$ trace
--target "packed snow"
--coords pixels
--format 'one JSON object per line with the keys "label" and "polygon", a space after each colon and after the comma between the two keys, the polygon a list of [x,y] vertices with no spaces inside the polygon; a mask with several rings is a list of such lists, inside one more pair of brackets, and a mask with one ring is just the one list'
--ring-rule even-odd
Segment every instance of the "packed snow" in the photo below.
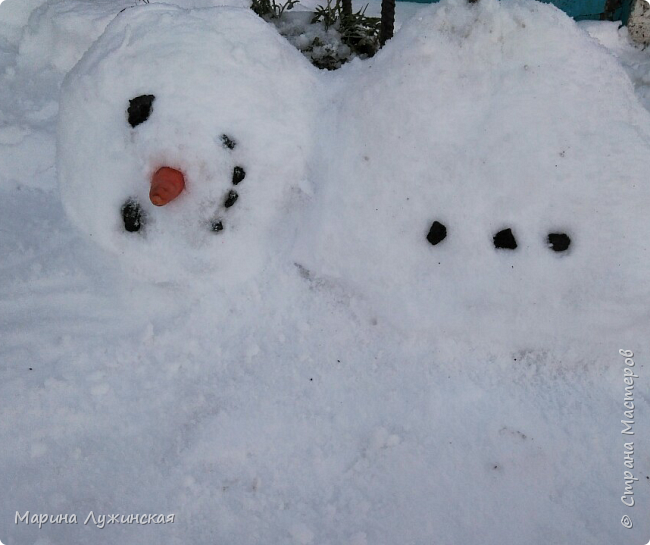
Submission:
{"label": "packed snow", "polygon": [[[283,543],[309,545],[645,543],[650,536],[650,415],[648,408],[648,217],[650,157],[650,53],[630,44],[625,29],[608,22],[575,23],[552,6],[527,0],[447,0],[429,7],[398,6],[399,32],[373,59],[355,59],[335,72],[318,71],[270,25],[236,1],[141,2],[84,0],[5,0],[0,7],[0,320],[0,541],[6,545]],[[161,165],[183,171],[186,187],[174,201],[156,207],[149,197],[152,177]],[[23,514],[77,517],[77,524],[27,523],[15,517]],[[626,417],[624,368],[635,374],[634,418]],[[625,471],[633,472],[634,507],[624,506]],[[509,229],[517,248],[495,248],[495,234]],[[126,217],[124,203],[138,203],[138,228]],[[633,441],[633,467],[624,465],[624,444]],[[127,523],[131,515],[157,515],[150,524]],[[634,420],[632,436],[621,434],[621,419]],[[627,366],[619,350],[633,350]]]}

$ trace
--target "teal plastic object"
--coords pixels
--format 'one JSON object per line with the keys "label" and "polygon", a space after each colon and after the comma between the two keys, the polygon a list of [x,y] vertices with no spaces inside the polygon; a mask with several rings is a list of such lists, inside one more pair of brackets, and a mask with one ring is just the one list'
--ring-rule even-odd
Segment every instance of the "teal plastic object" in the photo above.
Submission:
{"label": "teal plastic object", "polygon": [[[545,3],[550,3],[558,7],[576,20],[621,20],[626,23],[630,12],[630,7],[632,0],[539,0]],[[440,0],[396,0],[399,1],[410,1],[420,3],[435,3]]]}
{"label": "teal plastic object", "polygon": [[594,20],[626,20],[629,15],[631,0],[616,1],[608,0],[540,0],[545,3],[550,3],[558,7],[576,20],[583,20],[587,19]]}

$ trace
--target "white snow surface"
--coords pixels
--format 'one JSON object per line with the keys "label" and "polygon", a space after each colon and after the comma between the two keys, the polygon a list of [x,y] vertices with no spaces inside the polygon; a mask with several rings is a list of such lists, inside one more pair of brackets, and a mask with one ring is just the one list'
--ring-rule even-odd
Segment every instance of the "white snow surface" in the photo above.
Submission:
{"label": "white snow surface", "polygon": [[625,69],[633,83],[637,96],[646,109],[650,109],[650,59],[645,46],[634,44],[629,37],[627,27],[623,26],[618,22],[605,22],[583,21],[578,24],[614,55]]}
{"label": "white snow surface", "polygon": [[[267,25],[243,9],[203,3],[137,6],[118,13],[128,3],[73,0],[5,1],[0,8],[0,35],[0,400],[0,541],[6,545],[157,544],[492,544],[645,543],[650,537],[650,450],[647,220],[650,118],[638,99],[646,97],[648,56],[611,23],[575,24],[556,8],[530,1],[482,0],[474,6],[454,0],[417,10],[375,59],[355,61],[335,72],[317,72]],[[121,199],[132,196],[146,203],[148,176],[162,162],[185,170],[189,187],[175,202],[154,211],[144,233],[125,233],[119,229]],[[218,209],[234,165],[248,172],[221,234],[205,232],[202,214]],[[635,351],[635,436],[623,435],[624,365],[619,348]],[[174,524],[83,524],[90,514],[175,514]],[[126,122],[129,99],[148,93],[156,95],[150,119],[133,129]],[[77,515],[78,524],[15,524],[16,512]],[[567,253],[553,253],[544,241],[550,231],[568,232],[573,241]],[[511,226],[520,246],[514,251],[493,249],[492,235]],[[424,237],[436,218],[448,227],[447,239],[434,247]],[[634,474],[634,508],[622,504],[627,470]],[[634,468],[624,466],[624,443],[634,441]],[[238,142],[232,151],[220,146],[221,133]],[[619,522],[627,513],[635,525],[628,531]],[[58,161],[54,156],[58,117]]]}

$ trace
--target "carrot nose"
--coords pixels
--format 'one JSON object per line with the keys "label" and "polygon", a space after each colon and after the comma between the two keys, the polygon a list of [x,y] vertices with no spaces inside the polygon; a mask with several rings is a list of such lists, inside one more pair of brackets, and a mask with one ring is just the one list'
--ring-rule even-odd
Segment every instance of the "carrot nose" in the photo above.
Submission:
{"label": "carrot nose", "polygon": [[163,167],[156,171],[152,178],[150,193],[150,200],[156,206],[164,206],[179,196],[185,186],[185,181],[182,172],[169,167]]}

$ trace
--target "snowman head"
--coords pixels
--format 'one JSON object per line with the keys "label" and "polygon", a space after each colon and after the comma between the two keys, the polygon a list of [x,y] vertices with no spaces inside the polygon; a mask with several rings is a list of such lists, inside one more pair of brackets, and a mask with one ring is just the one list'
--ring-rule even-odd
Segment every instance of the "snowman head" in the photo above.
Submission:
{"label": "snowman head", "polygon": [[237,282],[251,277],[283,256],[293,240],[305,182],[310,145],[314,68],[270,26],[248,10],[235,8],[184,9],[152,3],[123,11],[66,77],[62,89],[58,134],[57,168],[64,207],[73,222],[97,242],[112,251],[131,269],[158,279],[174,279],[187,274],[207,273],[211,282]]}

